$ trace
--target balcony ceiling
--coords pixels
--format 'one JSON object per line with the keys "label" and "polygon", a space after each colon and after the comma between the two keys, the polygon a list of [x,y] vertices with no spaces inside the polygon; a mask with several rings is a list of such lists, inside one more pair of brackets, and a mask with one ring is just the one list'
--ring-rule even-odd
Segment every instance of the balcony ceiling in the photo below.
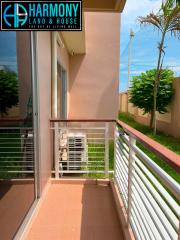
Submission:
{"label": "balcony ceiling", "polygon": [[106,12],[104,11],[113,12],[122,12],[124,8],[126,0],[83,0],[83,7],[85,11],[97,11]]}
{"label": "balcony ceiling", "polygon": [[85,41],[85,28],[84,15],[83,13],[82,31],[67,31],[61,32],[67,49],[70,54],[84,54],[86,52]]}
{"label": "balcony ceiling", "polygon": [[[81,31],[74,31],[70,32],[66,31],[67,32],[61,32],[65,42],[65,44],[70,54],[83,54],[86,52],[85,39],[85,31],[84,14],[83,17],[83,22],[82,27],[83,25],[83,30]],[[122,12],[124,8],[126,0],[83,0],[83,10],[86,11],[90,11],[106,12]]]}

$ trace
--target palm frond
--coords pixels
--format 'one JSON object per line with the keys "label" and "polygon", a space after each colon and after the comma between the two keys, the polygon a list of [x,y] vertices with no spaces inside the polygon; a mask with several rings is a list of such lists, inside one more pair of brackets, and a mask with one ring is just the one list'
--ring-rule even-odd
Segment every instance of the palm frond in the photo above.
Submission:
{"label": "palm frond", "polygon": [[178,4],[171,12],[171,13],[167,18],[167,32],[171,32],[171,35],[175,35],[173,36],[180,38],[180,7]]}
{"label": "palm frond", "polygon": [[163,27],[162,25],[161,16],[159,15],[157,15],[152,12],[153,13],[148,14],[147,16],[143,17],[142,16],[138,17],[138,20],[141,25],[152,25],[158,29],[158,30],[162,31]]}

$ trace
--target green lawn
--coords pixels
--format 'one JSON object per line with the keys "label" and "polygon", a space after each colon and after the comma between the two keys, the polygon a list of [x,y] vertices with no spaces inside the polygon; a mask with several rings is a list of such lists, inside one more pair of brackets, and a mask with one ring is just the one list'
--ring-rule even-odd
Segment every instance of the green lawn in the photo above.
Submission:
{"label": "green lawn", "polygon": [[10,133],[6,133],[6,130],[1,130],[0,135],[0,179],[5,179],[16,178],[21,174],[15,173],[10,173],[8,172],[9,170],[14,171],[18,171],[20,170],[19,165],[20,167],[19,161],[23,160],[21,158],[23,153],[21,152],[21,148],[20,135],[19,130],[14,130],[14,131]]}
{"label": "green lawn", "polygon": [[[147,136],[153,139],[166,147],[178,154],[180,154],[180,139],[177,139],[173,137],[165,135],[165,134],[158,132],[156,136],[153,135],[152,130],[148,127],[136,122],[129,114],[125,113],[120,113],[119,115],[119,119],[137,130],[141,132]],[[143,146],[140,144],[137,145],[152,159],[163,169],[178,182],[180,183],[180,175],[165,162],[159,158],[154,154],[148,150]]]}
{"label": "green lawn", "polygon": [[[82,165],[82,170],[87,170],[100,171],[104,170],[104,163],[103,163],[99,161],[104,161],[105,153],[103,149],[99,148],[104,146],[104,144],[88,144],[88,147],[91,147],[88,152],[88,167],[87,165],[84,169]],[[115,142],[111,141],[109,143],[109,170],[114,170],[114,143]],[[100,178],[105,178],[105,174],[101,173],[89,173],[87,174],[83,174],[84,177],[88,177],[97,179]],[[96,162],[92,163],[91,164],[91,160],[96,160]],[[99,157],[96,159],[91,159],[91,157]],[[109,177],[113,177],[113,174],[110,174]],[[93,165],[94,166],[93,168],[89,167]],[[103,158],[98,158],[101,157]]]}

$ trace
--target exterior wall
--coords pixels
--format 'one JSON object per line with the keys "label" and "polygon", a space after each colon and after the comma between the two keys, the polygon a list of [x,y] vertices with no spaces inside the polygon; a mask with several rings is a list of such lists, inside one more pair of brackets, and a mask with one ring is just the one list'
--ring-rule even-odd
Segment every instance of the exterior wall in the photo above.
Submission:
{"label": "exterior wall", "polygon": [[[65,45],[65,42],[64,44],[64,48],[62,48],[59,46],[58,45],[57,52],[57,56],[59,64],[66,70],[67,76],[67,99],[69,99],[69,86],[70,70],[70,65],[69,67],[70,58],[69,54]],[[69,114],[69,101],[67,101],[67,117]],[[60,33],[60,37],[62,38],[62,36]],[[60,99],[58,99],[58,100],[60,104]],[[59,94],[58,94],[59,96],[61,95]]]}
{"label": "exterior wall", "polygon": [[[168,112],[164,114],[157,114],[157,129],[167,134],[171,135],[175,137],[180,138],[180,107],[179,109],[180,103],[180,78],[175,78],[173,84],[175,91],[175,95],[169,107],[168,108]],[[119,107],[120,112],[127,112],[131,114],[135,119],[137,121],[142,124],[149,125],[150,119],[150,114],[145,114],[144,116],[142,110],[139,109],[133,106],[132,104],[128,103],[128,94],[126,93],[120,93],[119,98],[119,103],[120,109]],[[128,105],[128,108],[125,106]]]}
{"label": "exterior wall", "polygon": [[39,104],[39,134],[40,140],[39,144],[40,158],[40,184],[42,193],[51,175],[51,163],[52,159],[51,150],[50,121],[51,116],[51,36],[50,32],[37,32],[37,58],[38,74]]}
{"label": "exterior wall", "polygon": [[70,63],[69,102],[70,109],[68,118],[80,118],[85,119],[100,118],[104,118],[108,119],[117,117],[118,111],[118,93],[119,71],[119,59],[120,37],[120,13],[113,13],[85,12],[86,45],[86,55],[76,55],[70,57]]}

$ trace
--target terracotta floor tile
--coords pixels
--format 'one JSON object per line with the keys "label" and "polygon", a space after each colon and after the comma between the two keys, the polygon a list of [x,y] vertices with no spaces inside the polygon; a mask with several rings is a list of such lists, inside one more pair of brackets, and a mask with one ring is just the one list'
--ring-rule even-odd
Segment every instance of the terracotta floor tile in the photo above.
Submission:
{"label": "terracotta floor tile", "polygon": [[123,240],[121,226],[117,214],[111,190],[109,186],[105,186],[89,184],[52,184],[43,202],[39,212],[30,230],[27,240],[107,240]]}

